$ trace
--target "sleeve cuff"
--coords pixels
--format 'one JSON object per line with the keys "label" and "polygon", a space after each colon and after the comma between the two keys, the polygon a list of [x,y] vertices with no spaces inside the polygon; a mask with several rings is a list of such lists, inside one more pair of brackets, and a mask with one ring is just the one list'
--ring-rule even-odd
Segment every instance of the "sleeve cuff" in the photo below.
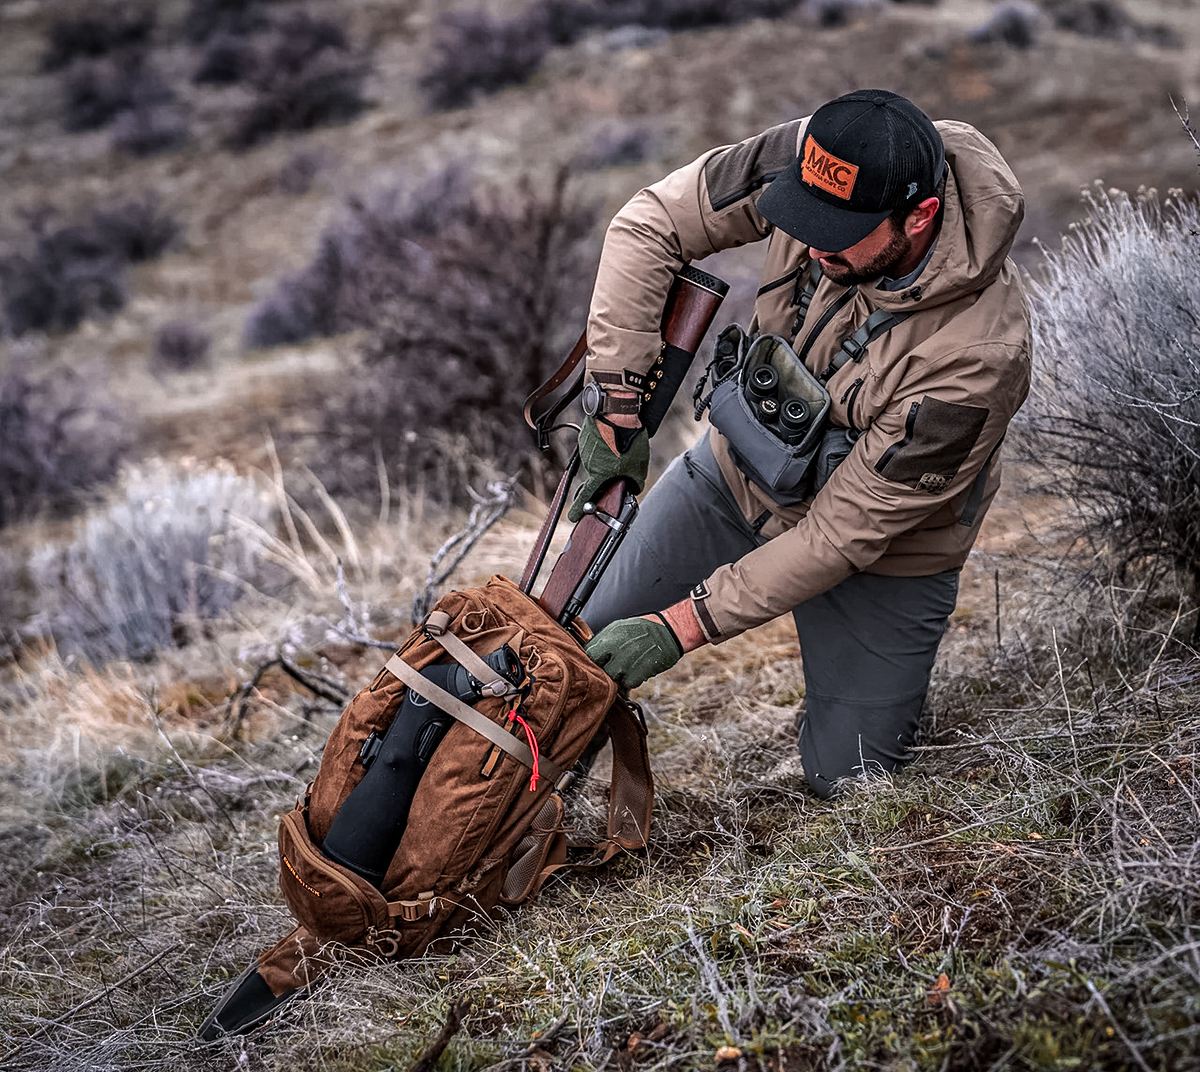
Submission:
{"label": "sleeve cuff", "polygon": [[711,594],[705,582],[701,582],[691,590],[690,597],[695,617],[706,640],[710,643],[715,644],[726,638],[721,633],[714,619],[708,604]]}

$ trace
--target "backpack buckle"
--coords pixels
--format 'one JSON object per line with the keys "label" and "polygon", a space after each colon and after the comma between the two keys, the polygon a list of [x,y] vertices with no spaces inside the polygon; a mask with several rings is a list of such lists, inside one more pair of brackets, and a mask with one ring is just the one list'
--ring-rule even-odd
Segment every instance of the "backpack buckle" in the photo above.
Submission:
{"label": "backpack buckle", "polygon": [[866,344],[851,337],[844,340],[841,345],[841,349],[847,353],[849,358],[857,362],[861,361],[867,350]]}

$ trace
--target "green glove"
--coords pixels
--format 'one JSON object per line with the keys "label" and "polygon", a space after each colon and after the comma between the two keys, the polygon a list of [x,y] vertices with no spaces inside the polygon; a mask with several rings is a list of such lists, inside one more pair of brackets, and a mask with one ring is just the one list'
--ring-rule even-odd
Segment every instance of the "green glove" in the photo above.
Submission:
{"label": "green glove", "polygon": [[578,440],[583,480],[578,489],[568,513],[569,522],[576,523],[582,518],[584,505],[593,500],[602,486],[619,477],[627,478],[635,484],[635,492],[640,491],[645,484],[649,463],[649,437],[646,429],[639,429],[623,452],[615,453],[602,438],[595,417],[589,416],[584,419]]}
{"label": "green glove", "polygon": [[666,625],[640,618],[629,618],[615,621],[604,628],[586,645],[585,653],[614,680],[625,688],[635,688],[648,679],[673,666],[683,655],[682,647],[673,631]]}

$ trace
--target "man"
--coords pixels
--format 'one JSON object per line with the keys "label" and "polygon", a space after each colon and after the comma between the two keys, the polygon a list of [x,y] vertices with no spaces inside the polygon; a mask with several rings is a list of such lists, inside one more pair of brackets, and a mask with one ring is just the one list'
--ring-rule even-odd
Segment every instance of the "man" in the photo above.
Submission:
{"label": "man", "polygon": [[769,239],[750,334],[773,333],[786,339],[831,396],[821,455],[823,470],[802,495],[762,484],[746,473],[748,454],[716,428],[670,466],[646,498],[637,521],[582,615],[597,633],[587,650],[616,680],[632,688],[705,643],[717,644],[790,610],[797,624],[807,688],[799,748],[808,783],[825,798],[843,776],[898,769],[909,759],[940,637],[956,602],[958,575],[999,484],[998,448],[1028,389],[1031,349],[1029,314],[1016,267],[1006,258],[1025,211],[1020,187],[996,148],[974,129],[957,121],[933,123],[908,100],[878,89],[838,97],[806,119],[780,125],[732,147],[716,149],[634,196],[608,228],[589,318],[589,375],[602,392],[579,436],[585,479],[571,511],[575,518],[602,483],[618,473],[644,485],[649,449],[637,417],[638,396],[660,348],[659,318],[674,271],[719,250]]}

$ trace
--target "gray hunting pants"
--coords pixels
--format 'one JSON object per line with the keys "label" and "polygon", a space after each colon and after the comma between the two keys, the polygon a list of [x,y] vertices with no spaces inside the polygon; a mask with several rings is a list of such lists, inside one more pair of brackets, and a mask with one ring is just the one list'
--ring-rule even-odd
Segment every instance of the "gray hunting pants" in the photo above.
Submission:
{"label": "gray hunting pants", "polygon": [[[829,797],[837,779],[871,771],[896,771],[909,760],[939,643],[957,598],[958,570],[922,577],[891,577],[859,573],[793,609],[805,675],[805,714],[799,729],[799,748],[808,781],[818,796]],[[737,507],[705,439],[675,459],[646,496],[637,518],[582,614],[595,632],[614,620],[663,609],[685,597],[693,587],[720,565],[737,560],[764,541]]]}

